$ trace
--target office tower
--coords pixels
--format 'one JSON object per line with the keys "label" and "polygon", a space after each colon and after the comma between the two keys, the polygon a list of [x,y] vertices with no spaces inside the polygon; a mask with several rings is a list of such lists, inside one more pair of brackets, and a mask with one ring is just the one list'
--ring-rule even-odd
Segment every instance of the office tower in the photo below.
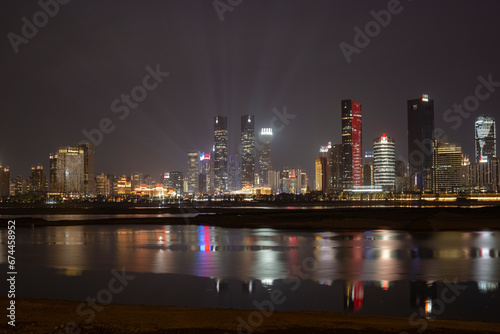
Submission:
{"label": "office tower", "polygon": [[300,174],[300,194],[305,194],[309,191],[308,188],[308,180],[307,175],[305,171],[301,171]]}
{"label": "office tower", "polygon": [[104,174],[105,173],[101,173],[96,175],[96,194],[99,196],[103,196],[107,197],[112,196],[113,192],[113,176]]}
{"label": "office tower", "polygon": [[57,183],[57,154],[52,154],[52,152],[49,156],[49,173],[50,191],[53,192],[58,192],[60,191]]}
{"label": "office tower", "polygon": [[272,128],[262,128],[260,132],[259,139],[259,179],[261,187],[269,187],[269,171],[272,170],[272,141],[273,135]]}
{"label": "office tower", "polygon": [[342,146],[343,168],[343,189],[351,189],[362,185],[362,123],[361,104],[353,100],[342,100],[341,104],[342,126]]}
{"label": "office tower", "polygon": [[232,191],[236,191],[242,189],[242,185],[241,180],[242,180],[241,165],[241,159],[239,155],[231,155],[230,157],[229,155],[228,168],[228,182],[229,190]]}
{"label": "office tower", "polygon": [[171,171],[173,172],[168,172],[164,173],[164,188],[166,188],[169,192],[172,191],[176,193],[176,196],[180,196],[183,194],[184,180],[183,173],[179,171]]}
{"label": "office tower", "polygon": [[46,190],[45,186],[46,184],[46,179],[43,165],[39,164],[31,167],[31,191],[34,192],[45,192]]}
{"label": "office tower", "polygon": [[373,155],[374,177],[374,186],[382,186],[383,190],[394,191],[396,174],[395,167],[395,141],[391,137],[387,137],[385,133],[380,137],[376,138],[373,142]]}
{"label": "office tower", "polygon": [[484,163],[493,158],[496,157],[496,127],[495,118],[490,116],[481,115],[476,118],[475,123],[475,154],[476,162]]}
{"label": "office tower", "polygon": [[271,189],[271,194],[279,194],[280,192],[280,185],[281,179],[280,172],[275,170],[270,170],[268,173],[268,185]]}
{"label": "office tower", "polygon": [[320,192],[326,193],[328,189],[328,154],[329,150],[328,146],[320,146],[320,153],[319,157],[315,161],[315,190]]}
{"label": "office tower", "polygon": [[0,165],[0,197],[5,196],[9,196],[10,192],[10,171],[9,167]]}
{"label": "office tower", "polygon": [[363,160],[363,186],[373,186],[374,184],[374,177],[373,172],[374,174],[374,158],[373,151],[366,151]]}
{"label": "office tower", "polygon": [[304,182],[307,182],[307,180],[302,180],[304,175],[299,168],[291,168],[285,167],[281,174],[281,188],[280,193],[296,194],[296,195],[300,194],[304,186]]}
{"label": "office tower", "polygon": [[213,184],[213,174],[211,169],[212,165],[211,157],[209,153],[202,152],[200,156],[200,168],[199,185],[199,189],[200,193],[212,193],[210,184]]}
{"label": "office tower", "polygon": [[10,181],[10,195],[13,196],[17,196],[22,194],[23,188],[22,190],[23,181],[21,176],[19,174],[18,176]]}
{"label": "office tower", "polygon": [[187,177],[188,185],[188,193],[195,194],[199,193],[199,185],[200,163],[200,151],[188,151],[188,159],[187,163],[188,169]]}
{"label": "office tower", "polygon": [[253,187],[254,183],[255,165],[255,143],[254,120],[254,116],[248,115],[242,115],[241,118],[241,183],[242,187]]}
{"label": "office tower", "polygon": [[484,162],[471,163],[467,166],[463,166],[467,186],[481,192],[493,192],[495,193],[500,192],[500,158],[496,157],[491,159]]}
{"label": "office tower", "polygon": [[84,187],[83,192],[87,195],[93,195],[95,192],[95,173],[94,169],[95,161],[95,148],[93,144],[89,143],[82,143],[79,147],[83,149],[84,155],[84,163],[83,161],[84,169]]}
{"label": "office tower", "polygon": [[342,157],[342,144],[334,144],[332,145],[329,141],[328,146],[328,192],[338,192],[342,190],[343,185],[342,178],[343,174]]}
{"label": "office tower", "polygon": [[137,173],[132,173],[132,175],[130,177],[130,185],[133,191],[136,188],[140,188],[142,183],[143,183],[144,175],[143,173],[135,172]]}
{"label": "office tower", "polygon": [[227,118],[226,116],[215,116],[214,129],[214,143],[212,156],[214,161],[214,193],[226,192],[228,188],[228,175],[227,171],[228,157],[228,141]]}
{"label": "office tower", "polygon": [[430,191],[432,187],[432,154],[434,123],[434,101],[424,94],[420,99],[407,100],[408,141],[408,156],[410,184],[411,190],[418,191]]}
{"label": "office tower", "polygon": [[59,192],[68,193],[83,194],[85,189],[84,182],[84,168],[85,154],[82,146],[72,147],[69,146],[60,148],[57,155],[57,177],[56,183],[58,186]]}
{"label": "office tower", "polygon": [[454,191],[457,188],[462,186],[462,151],[459,145],[446,142],[440,142],[436,140],[434,142],[434,147],[432,155],[432,189],[434,193],[445,193]]}

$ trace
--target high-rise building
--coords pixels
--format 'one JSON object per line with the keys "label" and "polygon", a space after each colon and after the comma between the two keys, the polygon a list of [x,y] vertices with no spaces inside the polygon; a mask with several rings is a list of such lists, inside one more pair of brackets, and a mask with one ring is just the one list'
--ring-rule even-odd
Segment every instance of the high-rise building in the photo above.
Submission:
{"label": "high-rise building", "polygon": [[363,186],[373,186],[374,184],[374,160],[373,151],[366,151],[363,160]]}
{"label": "high-rise building", "polygon": [[171,172],[166,172],[164,175],[164,188],[165,188],[169,191],[173,191],[175,192],[177,196],[181,196],[183,192],[184,180],[183,173],[179,171],[175,171]]}
{"label": "high-rise building", "polygon": [[228,137],[227,120],[227,116],[215,116],[214,125],[214,143],[212,157],[213,155],[214,167],[214,192],[226,192],[228,189],[228,172],[227,168],[228,160]]}
{"label": "high-rise building", "polygon": [[248,186],[252,188],[254,184],[255,164],[255,145],[254,116],[250,115],[242,115],[241,118],[241,183],[242,187]]}
{"label": "high-rise building", "polygon": [[96,175],[96,194],[99,196],[103,196],[108,197],[113,195],[113,176],[111,175],[107,175],[103,173],[101,173]]}
{"label": "high-rise building", "polygon": [[206,194],[212,192],[213,184],[213,180],[212,161],[211,157],[209,153],[202,152],[200,156],[200,170],[199,185],[199,189],[200,193],[204,193]]}
{"label": "high-rise building", "polygon": [[43,165],[39,164],[35,165],[37,166],[32,166],[31,169],[31,191],[34,192],[45,192],[46,190],[46,179]]}
{"label": "high-rise building", "polygon": [[242,187],[241,178],[242,180],[241,171],[241,159],[239,155],[231,155],[229,156],[228,167],[228,182],[229,190],[232,191],[236,191],[241,189]]}
{"label": "high-rise building", "polygon": [[484,163],[493,158],[496,157],[496,127],[495,118],[491,116],[481,115],[476,118],[475,123],[475,154],[476,162]]}
{"label": "high-rise building", "polygon": [[9,167],[0,165],[0,197],[5,196],[9,196],[10,192],[10,171]]}
{"label": "high-rise building", "polygon": [[269,171],[272,170],[272,141],[273,135],[272,128],[262,128],[259,137],[259,179],[261,187],[269,187]]}
{"label": "high-rise building", "polygon": [[424,94],[420,99],[407,100],[408,141],[408,156],[410,184],[411,190],[418,191],[430,191],[432,187],[432,153],[434,125],[434,101]]}
{"label": "high-rise building", "polygon": [[328,191],[328,154],[329,150],[328,146],[321,146],[320,151],[320,155],[315,161],[315,190],[325,193]]}
{"label": "high-rise building", "polygon": [[338,192],[342,190],[343,185],[342,178],[343,174],[342,157],[342,144],[334,144],[332,145],[329,141],[328,146],[328,192]]}
{"label": "high-rise building", "polygon": [[57,177],[56,184],[57,182],[59,192],[68,193],[83,194],[85,189],[84,180],[84,168],[85,154],[82,146],[72,147],[69,146],[60,148],[57,155]]}
{"label": "high-rise building", "polygon": [[281,189],[280,193],[296,194],[297,195],[305,192],[307,179],[302,180],[305,174],[298,168],[289,168],[285,167],[281,174]]}
{"label": "high-rise building", "polygon": [[403,192],[407,192],[409,190],[408,179],[407,167],[404,161],[400,160],[397,160],[395,164],[396,179],[395,192],[399,193]]}
{"label": "high-rise building", "polygon": [[57,183],[57,154],[50,154],[49,159],[49,171],[50,191],[53,192],[60,192],[59,187]]}
{"label": "high-rise building", "polygon": [[95,192],[95,173],[94,169],[95,161],[95,148],[93,144],[89,143],[83,143],[78,146],[83,149],[84,159],[83,163],[84,173],[84,187],[83,192],[87,195],[93,195]]}
{"label": "high-rise building", "polygon": [[341,104],[342,126],[342,147],[343,169],[343,188],[346,189],[362,186],[362,124],[361,103],[351,100],[342,100]]}
{"label": "high-rise building", "polygon": [[382,186],[383,190],[394,191],[396,174],[395,169],[395,141],[384,133],[382,137],[376,138],[373,142],[373,155],[374,177],[374,186]]}
{"label": "high-rise building", "polygon": [[17,177],[11,180],[10,185],[10,195],[13,196],[17,196],[22,194],[23,192],[23,181],[21,176],[19,174]]}
{"label": "high-rise building", "polygon": [[143,173],[141,172],[136,172],[131,174],[131,189],[134,190],[137,188],[140,188],[142,183],[143,183]]}
{"label": "high-rise building", "polygon": [[462,186],[462,151],[459,145],[446,142],[440,142],[436,140],[434,142],[434,147],[432,155],[432,189],[434,193],[444,193],[451,192]]}
{"label": "high-rise building", "polygon": [[281,181],[280,172],[275,170],[270,170],[268,173],[268,185],[271,189],[271,194],[279,194],[280,192],[280,183]]}
{"label": "high-rise building", "polygon": [[188,163],[187,161],[188,169],[187,179],[188,183],[188,193],[195,194],[199,193],[199,185],[200,163],[200,151],[189,151],[188,154]]}

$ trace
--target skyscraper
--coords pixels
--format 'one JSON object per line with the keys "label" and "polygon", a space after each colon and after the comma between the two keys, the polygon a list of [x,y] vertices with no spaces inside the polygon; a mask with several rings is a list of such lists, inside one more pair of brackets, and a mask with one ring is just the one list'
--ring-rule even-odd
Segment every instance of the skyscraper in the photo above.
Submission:
{"label": "skyscraper", "polygon": [[200,193],[211,193],[213,185],[213,177],[212,164],[211,157],[209,153],[202,152],[200,156],[200,170],[199,185],[199,189]]}
{"label": "skyscraper", "polygon": [[39,164],[31,167],[31,191],[34,192],[44,192],[46,189],[46,179],[43,165]]}
{"label": "skyscraper", "polygon": [[260,187],[269,187],[269,173],[272,169],[272,141],[273,135],[272,128],[262,128],[260,133],[259,140],[259,169]]}
{"label": "skyscraper", "polygon": [[250,115],[242,115],[241,118],[241,183],[242,187],[248,186],[252,187],[254,183],[255,165],[255,143],[254,120],[254,116]]}
{"label": "skyscraper", "polygon": [[49,179],[50,183],[49,187],[51,192],[60,192],[59,187],[57,183],[57,154],[50,154],[49,159]]}
{"label": "skyscraper", "polygon": [[434,193],[443,193],[450,192],[459,187],[462,186],[462,154],[461,147],[458,145],[446,142],[439,142],[435,139],[432,157],[432,189]]}
{"label": "skyscraper", "polygon": [[214,138],[213,155],[212,153],[214,164],[214,192],[226,192],[228,188],[228,173],[227,169],[228,157],[228,141],[227,118],[226,116],[215,116],[214,129]]}
{"label": "skyscraper", "polygon": [[188,170],[187,178],[188,184],[188,192],[191,194],[199,193],[199,185],[200,163],[200,151],[189,151],[188,154],[188,162],[187,160]]}
{"label": "skyscraper", "polygon": [[326,193],[328,189],[328,154],[329,150],[328,146],[320,146],[320,153],[319,157],[315,161],[315,190],[320,192]]}
{"label": "skyscraper", "polygon": [[343,171],[343,188],[346,189],[362,186],[362,123],[361,104],[353,100],[342,100],[341,104],[342,126],[342,149]]}
{"label": "skyscraper", "polygon": [[394,191],[395,187],[395,180],[396,176],[395,169],[395,143],[393,139],[389,137],[384,133],[382,137],[376,138],[373,142],[373,155],[374,177],[374,186],[382,186],[384,190]]}
{"label": "skyscraper", "polygon": [[342,144],[334,144],[332,145],[329,141],[328,146],[328,192],[336,192],[341,191],[343,186],[342,179],[343,174],[342,159]]}
{"label": "skyscraper", "polygon": [[83,192],[88,195],[91,195],[95,193],[95,173],[94,169],[95,161],[95,148],[93,144],[89,143],[82,143],[79,147],[83,149],[84,159],[83,163],[84,173],[84,187]]}
{"label": "skyscraper", "polygon": [[496,127],[495,118],[490,116],[483,115],[476,117],[475,124],[475,154],[476,162],[486,162],[497,156],[496,155]]}
{"label": "skyscraper", "polygon": [[424,94],[420,99],[407,100],[408,139],[408,156],[409,168],[410,186],[411,190],[424,191],[430,191],[432,187],[432,172],[431,174],[432,160],[433,134],[434,130],[434,101]]}
{"label": "skyscraper", "polygon": [[96,194],[99,196],[106,196],[104,197],[112,196],[113,192],[113,176],[104,174],[105,173],[101,173],[96,175]]}
{"label": "skyscraper", "polygon": [[374,158],[373,151],[366,151],[363,160],[363,186],[373,186],[374,184],[374,177],[373,172],[374,174]]}
{"label": "skyscraper", "polygon": [[60,148],[57,155],[57,179],[58,191],[66,193],[70,193],[83,194],[85,189],[84,184],[84,166],[85,154],[82,146],[72,147],[69,146]]}

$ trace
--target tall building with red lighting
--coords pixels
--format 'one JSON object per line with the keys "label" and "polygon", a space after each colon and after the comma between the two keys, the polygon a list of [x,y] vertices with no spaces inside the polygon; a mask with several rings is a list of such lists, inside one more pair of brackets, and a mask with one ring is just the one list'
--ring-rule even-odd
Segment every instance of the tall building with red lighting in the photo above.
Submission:
{"label": "tall building with red lighting", "polygon": [[341,100],[342,130],[342,150],[343,172],[343,188],[346,189],[362,186],[362,126],[361,103],[351,100]]}

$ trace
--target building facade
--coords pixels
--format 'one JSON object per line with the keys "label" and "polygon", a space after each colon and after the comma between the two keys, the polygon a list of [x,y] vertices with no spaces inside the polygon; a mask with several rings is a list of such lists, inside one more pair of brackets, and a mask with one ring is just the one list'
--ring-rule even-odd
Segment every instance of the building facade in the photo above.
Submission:
{"label": "building facade", "polygon": [[71,147],[69,146],[60,148],[57,155],[57,172],[56,181],[58,192],[80,194],[84,194],[85,188],[84,180],[85,180],[84,166],[85,156],[84,150],[81,146]]}
{"label": "building facade", "polygon": [[41,192],[45,192],[46,190],[46,179],[43,165],[39,164],[31,167],[31,191],[34,192],[40,193]]}
{"label": "building facade", "polygon": [[343,177],[343,189],[351,189],[362,186],[362,110],[361,103],[351,100],[342,100],[341,104],[342,126],[342,143]]}
{"label": "building facade", "polygon": [[456,144],[445,142],[440,142],[436,140],[434,142],[434,147],[432,155],[432,191],[435,193],[446,193],[453,192],[457,189],[463,186],[462,177],[462,151],[460,146]]}
{"label": "building facade", "polygon": [[391,137],[387,137],[385,133],[380,137],[376,138],[373,142],[373,164],[374,186],[381,186],[384,190],[391,191],[395,191],[395,181],[396,177],[395,164],[396,159],[395,146],[395,141]]}
{"label": "building facade", "polygon": [[420,99],[407,100],[408,141],[408,156],[410,184],[411,190],[418,191],[431,191],[432,187],[432,154],[434,126],[434,101],[424,94]]}
{"label": "building facade", "polygon": [[255,165],[255,132],[254,115],[242,115],[241,118],[241,187],[253,187],[254,183]]}
{"label": "building facade", "polygon": [[188,171],[187,175],[188,187],[188,193],[193,194],[199,194],[199,185],[200,163],[200,151],[188,151],[187,166]]}
{"label": "building facade", "polygon": [[342,191],[343,184],[342,179],[343,175],[342,154],[342,144],[334,144],[332,145],[329,141],[328,146],[328,193],[334,193]]}
{"label": "building facade", "polygon": [[475,123],[475,161],[479,163],[488,161],[496,157],[496,127],[495,118],[490,116],[481,115],[476,118]]}
{"label": "building facade", "polygon": [[272,170],[272,141],[273,135],[272,128],[262,128],[260,132],[259,139],[259,186],[264,187],[269,187],[269,171]]}
{"label": "building facade", "polygon": [[228,139],[227,116],[215,116],[214,125],[214,143],[212,156],[214,161],[214,192],[218,193],[222,192],[226,192],[228,189]]}

